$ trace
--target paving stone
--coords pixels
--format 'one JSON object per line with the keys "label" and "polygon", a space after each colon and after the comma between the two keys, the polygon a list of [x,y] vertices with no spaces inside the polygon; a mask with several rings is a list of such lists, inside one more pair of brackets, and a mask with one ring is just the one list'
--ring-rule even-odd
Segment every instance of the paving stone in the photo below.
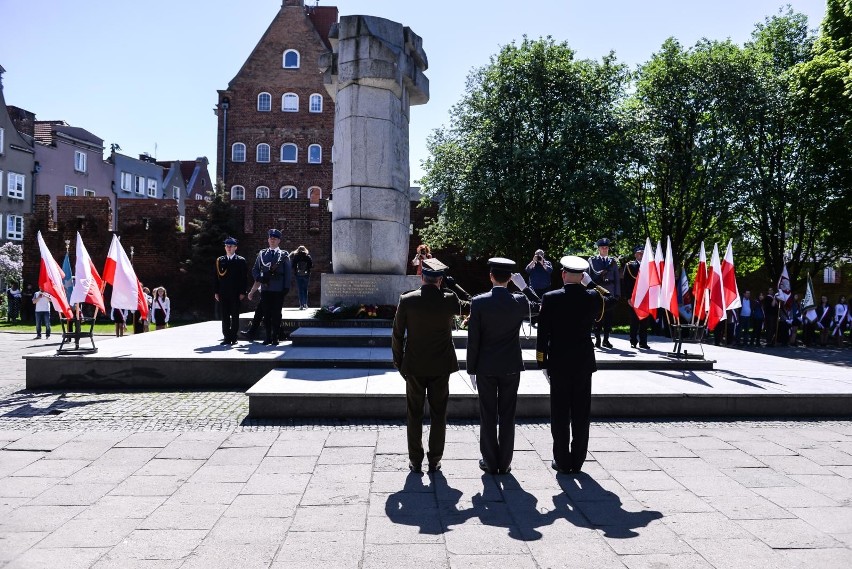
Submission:
{"label": "paving stone", "polygon": [[723,473],[749,488],[784,487],[791,487],[800,485],[796,481],[782,474],[776,472],[770,468],[734,468],[732,469],[722,469]]}
{"label": "paving stone", "polygon": [[373,474],[371,464],[355,464],[343,466],[339,465],[318,464],[314,470],[311,482],[355,482],[370,483]]}
{"label": "paving stone", "polygon": [[221,445],[221,449],[236,447],[262,447],[267,449],[273,445],[279,437],[279,433],[272,431],[268,432],[239,432],[231,433],[225,441]]}
{"label": "paving stone", "polygon": [[[644,525],[638,525],[635,521],[630,523],[607,526],[603,526],[598,529],[609,546],[619,555],[635,555],[659,553],[675,554],[692,553],[692,548],[667,526],[659,521],[652,521]],[[682,516],[703,514],[678,514]]]}
{"label": "paving stone", "polygon": [[109,551],[108,547],[102,548],[86,547],[84,548],[55,548],[51,549],[37,548],[30,549],[4,567],[7,569],[28,569],[39,568],[62,569],[88,569],[101,557]]}
{"label": "paving stone", "polygon": [[798,564],[799,567],[805,568],[818,567],[821,569],[848,569],[852,563],[852,551],[846,548],[836,548],[832,549],[799,549],[783,550],[778,553],[789,563]]}
{"label": "paving stone", "polygon": [[765,519],[763,520],[740,520],[736,522],[771,547],[777,549],[803,548],[805,549],[838,547],[839,543],[830,536],[800,519]]}
{"label": "paving stone", "polygon": [[372,464],[375,449],[372,447],[325,447],[319,457],[318,464],[352,465],[353,464]]}
{"label": "paving stone", "polygon": [[89,465],[91,461],[86,460],[64,459],[58,459],[50,460],[42,459],[28,465],[16,471],[12,476],[37,476],[60,477],[64,478],[70,476],[82,468]]}
{"label": "paving stone", "polygon": [[778,519],[795,517],[791,512],[756,494],[735,496],[709,496],[704,499],[729,519]]}
{"label": "paving stone", "polygon": [[114,487],[109,483],[94,483],[64,484],[53,485],[32,500],[30,504],[34,505],[81,506],[88,506],[94,504],[109,492]]}
{"label": "paving stone", "polygon": [[270,495],[279,494],[296,494],[301,496],[304,493],[311,478],[311,474],[296,474],[292,475],[272,474],[263,474],[255,473],[241,489],[239,494],[266,494]]}
{"label": "paving stone", "polygon": [[300,497],[296,495],[248,495],[242,494],[237,496],[222,516],[240,518],[244,517],[249,519],[260,518],[292,518],[298,505]]}
{"label": "paving stone", "polygon": [[374,470],[378,472],[396,472],[394,471],[408,472],[408,456],[404,454],[380,454],[376,453],[374,461]]}
{"label": "paving stone", "polygon": [[5,477],[0,482],[0,497],[21,498],[32,498],[41,494],[53,486],[63,481],[63,478],[33,477]]}
{"label": "paving stone", "polygon": [[708,435],[700,435],[698,436],[680,437],[675,440],[684,447],[693,451],[702,450],[730,450],[736,448],[729,443],[717,437]]}
{"label": "paving stone", "polygon": [[324,445],[324,440],[315,439],[301,440],[282,440],[279,438],[269,449],[267,456],[313,456],[318,457],[322,452]]}
{"label": "paving stone", "polygon": [[444,543],[444,531],[437,509],[431,514],[420,513],[410,516],[403,516],[395,515],[391,517],[375,516],[367,518],[365,544],[403,544],[426,543]]}
{"label": "paving stone", "polygon": [[803,456],[795,455],[797,456],[767,456],[761,457],[761,461],[767,466],[783,474],[792,475],[828,475],[832,474],[830,470]]}
{"label": "paving stone", "polygon": [[325,447],[367,447],[376,448],[378,437],[378,431],[335,431],[330,433],[325,442]]}
{"label": "paving stone", "polygon": [[658,469],[662,469],[670,475],[675,477],[696,476],[708,477],[709,476],[725,476],[720,469],[700,458],[656,458],[652,461],[657,465]]}
{"label": "paving stone", "polygon": [[630,569],[714,569],[711,565],[699,555],[694,553],[672,554],[653,554],[627,555],[620,557],[621,561]]}
{"label": "paving stone", "polygon": [[171,560],[151,559],[119,558],[113,557],[112,553],[107,553],[96,562],[91,569],[179,569],[184,562],[184,559]]}
{"label": "paving stone", "polygon": [[291,532],[322,532],[332,528],[342,531],[358,531],[363,532],[366,526],[366,516],[367,508],[366,504],[360,504],[325,506],[302,506],[298,507],[290,529]]}
{"label": "paving stone", "polygon": [[523,555],[486,555],[451,555],[449,559],[449,565],[450,569],[504,569],[508,568],[517,569],[537,569],[536,563],[531,556]]}
{"label": "paving stone", "polygon": [[662,471],[621,471],[611,470],[610,473],[616,481],[629,491],[638,490],[678,490],[683,489],[683,486],[668,474]]}
{"label": "paving stone", "polygon": [[28,532],[52,532],[84,510],[83,506],[34,506],[24,505],[0,518],[0,534]]}
{"label": "paving stone", "polygon": [[822,494],[842,504],[852,505],[852,480],[833,474],[831,475],[790,475],[790,477],[806,487],[813,489]]}
{"label": "paving stone", "polygon": [[649,458],[688,458],[697,457],[693,451],[674,441],[644,441],[641,440],[633,442],[633,446],[640,452]]}
{"label": "paving stone", "polygon": [[676,479],[688,490],[701,497],[709,496],[732,495],[749,495],[751,490],[738,482],[726,476],[677,476]]}
{"label": "paving stone", "polygon": [[154,476],[132,475],[112,489],[109,495],[122,496],[170,496],[185,482],[185,478],[176,476]]}
{"label": "paving stone", "polygon": [[[582,502],[576,503],[577,510],[593,525],[597,527],[615,527],[632,529],[646,526],[663,517],[661,512],[644,508],[640,503],[633,501],[620,502],[598,501],[596,502]],[[636,532],[627,532],[632,535]]]}
{"label": "paving stone", "polygon": [[245,483],[251,478],[257,469],[257,464],[239,465],[235,464],[229,465],[220,465],[212,464],[208,462],[197,470],[188,478],[188,482],[193,483],[233,483],[240,482]]}
{"label": "paving stone", "polygon": [[207,461],[206,465],[213,466],[254,466],[259,465],[266,455],[268,448],[263,446],[253,446],[249,447],[236,447],[220,448],[215,451]]}
{"label": "paving stone", "polygon": [[753,491],[783,508],[789,508],[806,506],[811,507],[832,507],[840,505],[840,502],[832,499],[812,489],[801,486],[791,487],[754,488]]}
{"label": "paving stone", "polygon": [[752,537],[744,528],[732,521],[724,514],[717,512],[699,512],[697,513],[677,513],[665,515],[662,520],[665,525],[681,538],[708,539],[748,539]]}
{"label": "paving stone", "polygon": [[733,445],[744,452],[753,456],[792,456],[798,454],[797,451],[773,442],[761,439],[747,439],[733,442]]}
{"label": "paving stone", "polygon": [[105,519],[116,518],[121,519],[146,518],[161,505],[165,502],[167,496],[120,496],[106,495],[78,515],[76,519]]}
{"label": "paving stone", "polygon": [[570,476],[559,476],[558,481],[561,488],[572,502],[582,502],[611,501],[620,502],[623,496],[628,497],[631,495],[621,484],[614,480],[597,480],[585,474],[581,474]]}
{"label": "paving stone", "polygon": [[663,512],[667,515],[675,513],[702,512],[710,512],[715,510],[707,501],[686,490],[675,490],[647,491],[637,490],[629,493],[646,508]]}
{"label": "paving stone", "polygon": [[290,531],[278,552],[272,565],[271,569],[296,568],[313,569],[320,567],[327,569],[358,569],[364,550],[364,538],[363,529],[359,531],[348,531],[342,527],[336,531]]}
{"label": "paving stone", "polygon": [[229,506],[222,504],[185,504],[175,501],[168,500],[143,521],[137,525],[138,529],[155,530],[207,530],[211,529]]}
{"label": "paving stone", "polygon": [[815,527],[829,534],[852,534],[852,510],[848,507],[814,507],[810,504],[801,504],[808,506],[799,508],[790,508],[790,512]]}
{"label": "paving stone", "polygon": [[619,557],[597,532],[589,530],[580,537],[572,536],[571,540],[551,540],[547,542],[543,540],[530,541],[526,543],[538,568],[549,569],[563,569],[567,567],[574,569],[623,569],[624,565],[619,559]]}
{"label": "paving stone", "polygon": [[[593,454],[596,452],[637,452],[638,448],[626,440],[618,436],[598,437],[590,437],[589,442],[589,449],[591,449]],[[553,443],[549,438],[546,442]]]}
{"label": "paving stone", "polygon": [[659,470],[659,467],[650,459],[638,451],[636,452],[594,452],[594,457],[601,466],[608,471],[619,470],[625,471],[630,470]]}
{"label": "paving stone", "polygon": [[261,462],[255,472],[258,474],[281,475],[300,474],[310,474],[314,472],[316,468],[317,457],[310,456],[302,457],[271,457],[267,456]]}
{"label": "paving stone", "polygon": [[136,471],[135,476],[174,476],[186,479],[205,463],[203,460],[182,459],[166,459],[154,458]]}
{"label": "paving stone", "polygon": [[112,547],[118,544],[140,524],[142,520],[132,519],[113,519],[104,520],[98,519],[72,519],[64,524],[39,543],[38,548],[67,548],[90,547]]}
{"label": "paving stone", "polygon": [[733,468],[756,468],[765,467],[764,463],[750,455],[740,450],[720,450],[706,449],[695,452],[698,456],[713,466],[720,469]]}
{"label": "paving stone", "polygon": [[143,432],[139,433],[133,433],[114,445],[117,447],[143,447],[162,448],[167,446],[179,436],[179,433],[169,432]]}
{"label": "paving stone", "polygon": [[357,504],[367,504],[370,492],[370,484],[357,482],[351,483],[323,483],[315,484],[313,478],[304,493],[300,502],[300,506],[334,505]]}
{"label": "paving stone", "polygon": [[419,569],[449,569],[451,561],[447,557],[445,546],[441,544],[425,544],[419,543],[409,544],[402,548],[398,546],[366,543],[364,551],[363,569],[384,569],[390,567],[415,567]]}
{"label": "paving stone", "polygon": [[78,433],[72,432],[37,432],[29,434],[14,441],[8,444],[4,448],[5,451],[44,451],[49,452],[54,450],[76,437]]}
{"label": "paving stone", "polygon": [[132,560],[173,560],[182,561],[199,545],[206,534],[208,530],[143,530],[139,529],[132,532],[118,545],[111,550],[99,563],[106,564],[125,561],[126,566],[131,566]]}
{"label": "paving stone", "polygon": [[209,544],[203,543],[189,555],[181,566],[181,569],[233,569],[238,560],[239,569],[267,569],[272,562],[279,544],[254,543],[250,544],[239,544],[231,542]]}
{"label": "paving stone", "polygon": [[187,459],[206,460],[218,449],[220,442],[216,441],[202,441],[182,440],[179,438],[163,448],[160,452],[156,454],[156,458],[163,459]]}
{"label": "paving stone", "polygon": [[852,466],[852,455],[836,449],[823,447],[821,448],[803,449],[798,452],[806,458],[822,466]]}
{"label": "paving stone", "polygon": [[458,525],[444,535],[447,551],[451,554],[477,555],[482,554],[513,555],[520,555],[529,553],[526,543],[522,538],[519,527],[513,525],[508,527],[481,525]]}
{"label": "paving stone", "polygon": [[438,502],[433,492],[406,492],[402,491],[390,494],[371,492],[369,499],[368,516],[381,516],[386,517],[403,516],[407,517],[421,515],[430,515],[438,513]]}
{"label": "paving stone", "polygon": [[39,460],[47,454],[43,452],[24,452],[0,450],[0,477],[8,476],[29,465]]}
{"label": "paving stone", "polygon": [[241,483],[192,483],[186,482],[172,495],[171,499],[184,504],[231,504],[238,494],[243,490],[245,485]]}

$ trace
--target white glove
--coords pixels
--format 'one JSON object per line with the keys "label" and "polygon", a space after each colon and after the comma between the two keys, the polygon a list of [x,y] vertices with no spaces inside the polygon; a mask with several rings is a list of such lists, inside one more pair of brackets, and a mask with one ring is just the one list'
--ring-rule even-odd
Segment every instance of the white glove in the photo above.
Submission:
{"label": "white glove", "polygon": [[543,369],[541,370],[544,376],[548,383],[549,384],[550,384],[550,380],[549,373],[547,369]]}
{"label": "white glove", "polygon": [[476,376],[475,374],[471,374],[470,373],[469,378],[473,390],[477,392],[477,385]]}
{"label": "white glove", "polygon": [[524,290],[527,286],[527,285],[523,277],[518,273],[512,273],[511,278],[511,282],[515,284],[516,287],[520,290]]}
{"label": "white glove", "polygon": [[583,274],[581,282],[584,286],[587,286],[592,283],[592,279],[591,278],[587,272],[583,272]]}

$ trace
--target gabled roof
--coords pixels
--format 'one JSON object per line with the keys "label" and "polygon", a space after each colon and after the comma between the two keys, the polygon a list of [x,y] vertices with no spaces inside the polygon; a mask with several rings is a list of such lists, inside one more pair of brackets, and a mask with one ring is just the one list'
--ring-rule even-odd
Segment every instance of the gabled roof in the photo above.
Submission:
{"label": "gabled roof", "polygon": [[65,137],[75,139],[82,142],[97,146],[103,146],[103,140],[85,129],[68,125],[65,121],[57,120],[52,121],[35,121],[34,126],[35,139],[42,144],[54,145],[59,134]]}

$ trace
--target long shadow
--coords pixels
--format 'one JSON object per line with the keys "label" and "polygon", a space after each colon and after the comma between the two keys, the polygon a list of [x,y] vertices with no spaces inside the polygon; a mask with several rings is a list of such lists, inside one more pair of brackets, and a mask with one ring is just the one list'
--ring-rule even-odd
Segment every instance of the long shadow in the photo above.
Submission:
{"label": "long shadow", "polygon": [[12,399],[6,399],[0,402],[0,409],[16,406],[4,413],[0,417],[11,418],[25,418],[39,416],[58,415],[66,411],[81,407],[104,404],[116,401],[116,399],[106,399],[94,401],[66,401],[64,393],[55,401],[46,407],[36,407],[30,402],[42,398],[46,395],[56,395],[54,394],[35,394],[23,395]]}
{"label": "long shadow", "polygon": [[678,380],[682,380],[686,381],[707,387],[712,387],[712,385],[701,379],[692,371],[673,372],[653,371],[653,374],[662,376]]}
{"label": "long shadow", "polygon": [[[439,535],[444,533],[444,527],[441,522],[435,488],[434,481],[422,474],[411,472],[406,478],[403,489],[388,496],[385,506],[385,513],[392,522],[398,524],[419,527],[419,534]],[[462,495],[461,491],[450,488],[446,485],[446,479],[439,472],[431,475],[433,479],[440,477],[451,499],[453,505],[457,504]]]}

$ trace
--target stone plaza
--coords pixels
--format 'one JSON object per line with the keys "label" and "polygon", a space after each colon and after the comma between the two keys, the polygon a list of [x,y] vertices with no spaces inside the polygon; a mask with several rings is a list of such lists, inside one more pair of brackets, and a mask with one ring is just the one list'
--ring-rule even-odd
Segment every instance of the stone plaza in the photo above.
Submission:
{"label": "stone plaza", "polygon": [[[398,567],[630,567],[720,568],[849,567],[852,562],[852,422],[849,418],[805,419],[593,419],[589,458],[581,475],[563,477],[550,469],[551,441],[547,417],[520,422],[512,473],[486,476],[478,468],[478,424],[460,419],[450,424],[442,471],[434,475],[413,475],[407,469],[403,407],[397,419],[250,419],[244,391],[27,391],[23,356],[57,347],[23,334],[2,333],[0,341],[0,510],[0,566],[33,568]],[[769,353],[718,348],[717,370],[710,372],[666,372],[687,384],[699,381],[716,388],[723,382],[745,389],[849,390],[851,355],[848,351],[784,349]],[[647,389],[649,372],[625,371],[621,380]]]}

